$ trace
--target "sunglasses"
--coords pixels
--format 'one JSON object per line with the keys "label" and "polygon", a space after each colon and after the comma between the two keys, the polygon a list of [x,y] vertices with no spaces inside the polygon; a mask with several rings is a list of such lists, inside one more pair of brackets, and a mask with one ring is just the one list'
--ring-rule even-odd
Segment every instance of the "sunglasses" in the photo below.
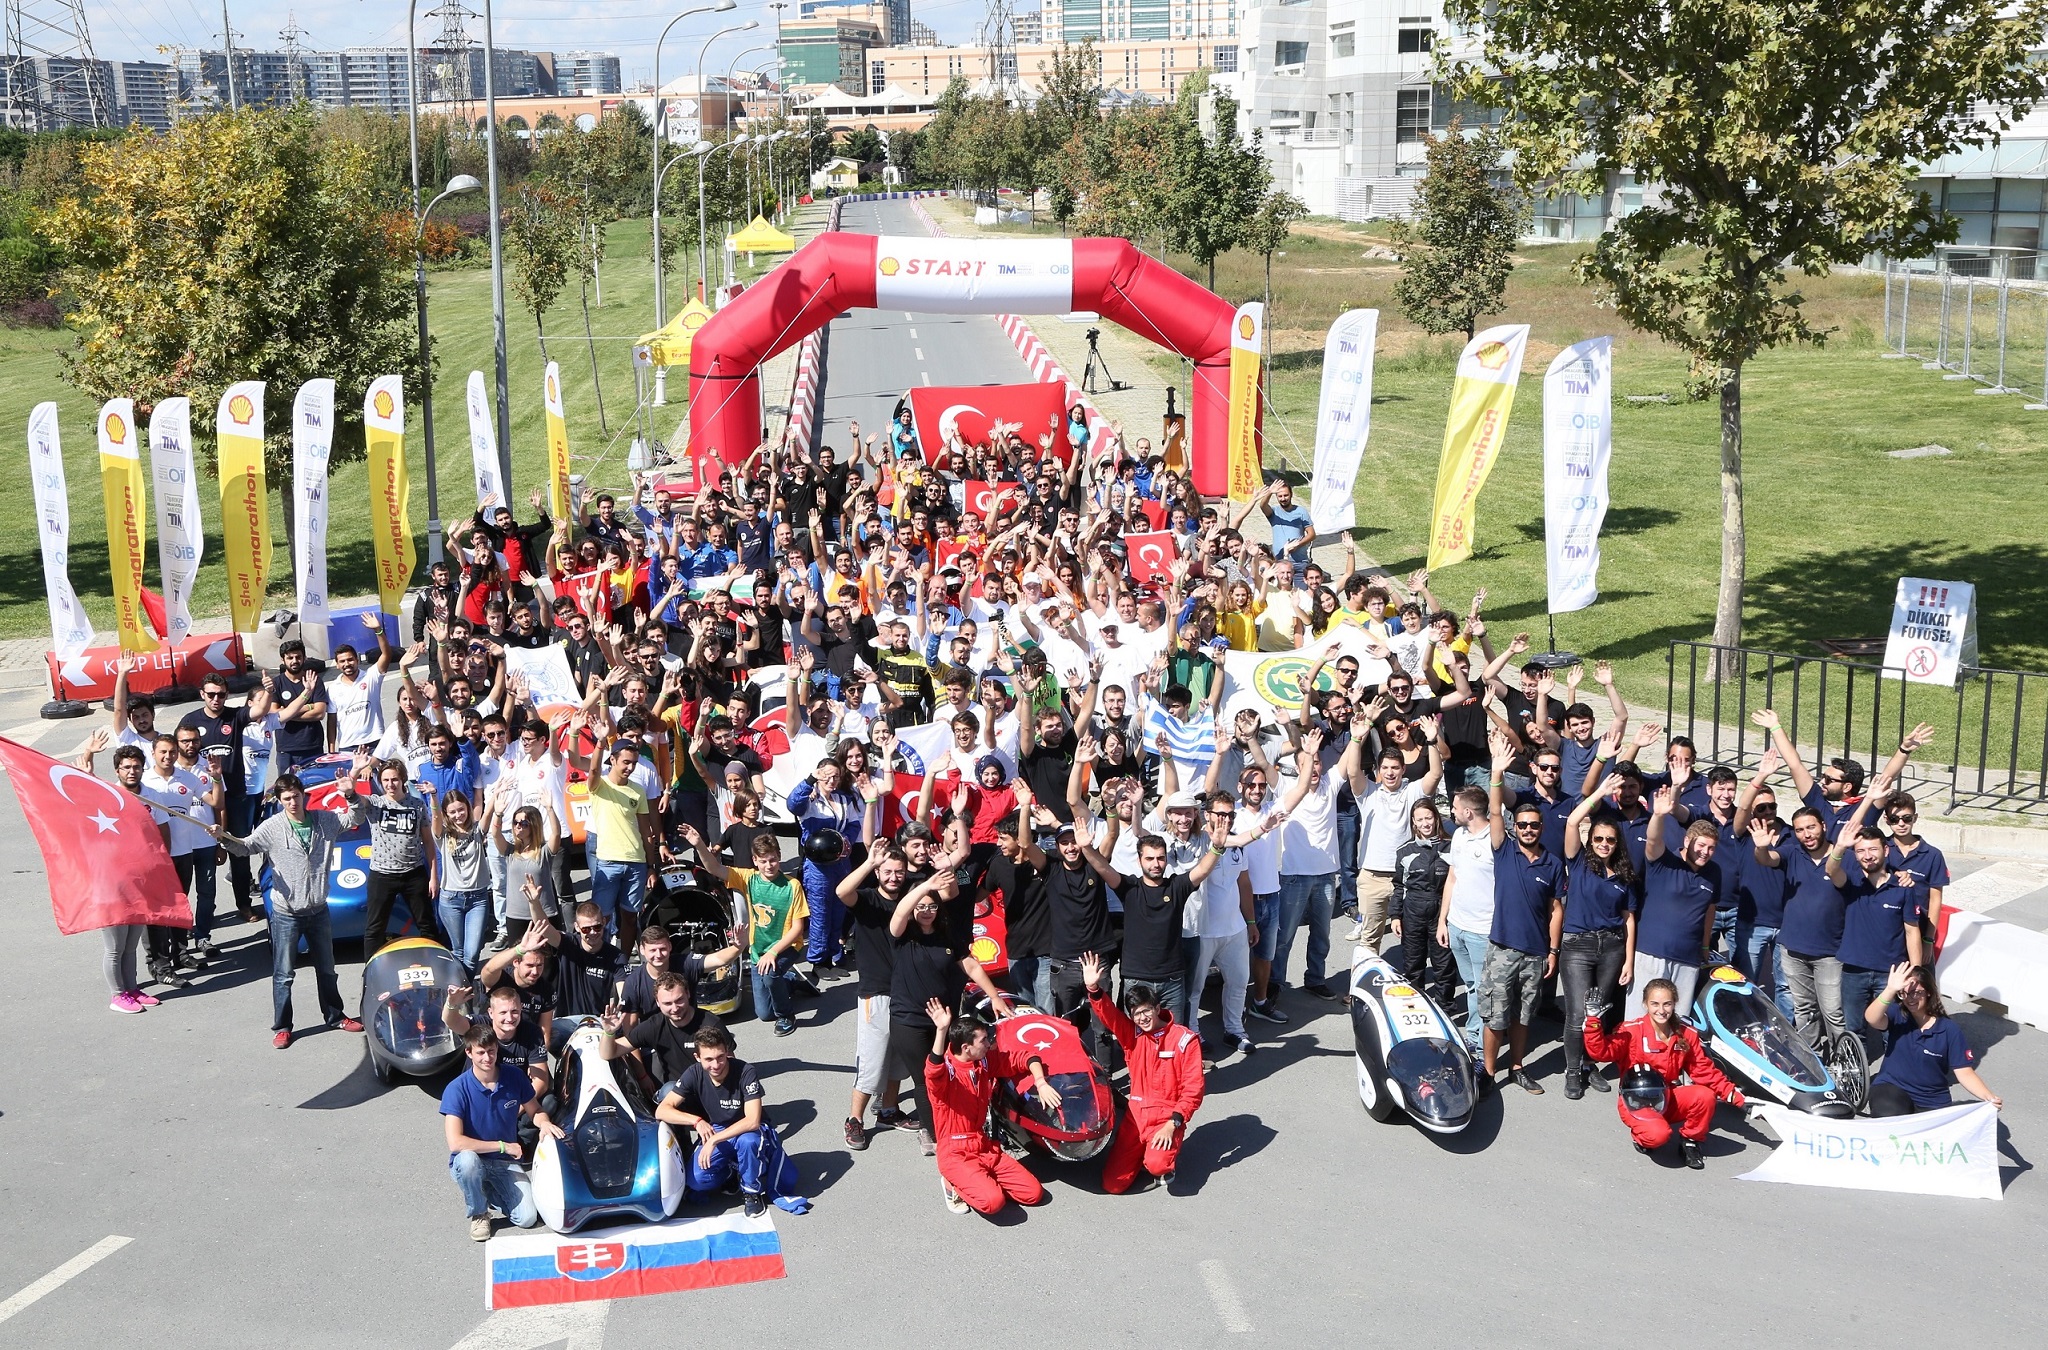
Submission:
{"label": "sunglasses", "polygon": [[1917,813],[1909,812],[1894,812],[1888,818],[1895,823],[1909,823],[1917,820]]}
{"label": "sunglasses", "polygon": [[1543,823],[1539,820],[1519,820],[1514,823],[1514,828],[1518,831],[1540,831]]}
{"label": "sunglasses", "polygon": [[592,926],[577,925],[577,933],[588,935],[597,935],[601,934],[605,931],[603,924]]}
{"label": "sunglasses", "polygon": [[1843,783],[1847,781],[1846,777],[1838,773],[1828,772],[1823,772],[1819,777],[1819,781],[1826,783]]}
{"label": "sunglasses", "polygon": [[1535,770],[1545,772],[1557,772],[1561,771],[1561,764],[1555,763],[1537,763],[1532,766]]}

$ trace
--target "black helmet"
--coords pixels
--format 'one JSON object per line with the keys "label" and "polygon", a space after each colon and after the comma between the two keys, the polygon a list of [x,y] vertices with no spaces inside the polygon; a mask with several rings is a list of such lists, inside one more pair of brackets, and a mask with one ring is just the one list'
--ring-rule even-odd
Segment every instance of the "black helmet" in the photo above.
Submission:
{"label": "black helmet", "polygon": [[1662,1074],[1652,1066],[1645,1064],[1635,1064],[1621,1076],[1620,1090],[1624,1105],[1631,1110],[1663,1112],[1666,1106],[1668,1086]]}
{"label": "black helmet", "polygon": [[805,860],[820,866],[828,865],[839,860],[845,855],[847,848],[844,836],[838,831],[828,828],[818,830],[803,841],[801,851]]}

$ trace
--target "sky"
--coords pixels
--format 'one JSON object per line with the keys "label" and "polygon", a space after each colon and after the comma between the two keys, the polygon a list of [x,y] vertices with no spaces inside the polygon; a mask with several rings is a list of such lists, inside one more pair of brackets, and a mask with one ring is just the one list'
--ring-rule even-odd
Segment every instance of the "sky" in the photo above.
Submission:
{"label": "sky", "polygon": [[[670,17],[710,0],[676,0],[667,8],[658,0],[612,0],[606,4],[577,0],[493,0],[495,39],[500,47],[556,51],[587,50],[617,53],[627,83],[650,76],[655,38]],[[229,0],[228,8],[239,46],[274,51],[283,45],[278,36],[292,19],[304,33],[301,44],[315,49],[404,45],[407,13],[403,0]],[[96,54],[103,59],[160,59],[158,47],[219,48],[222,23],[220,0],[153,0],[148,4],[86,2],[85,7]],[[685,70],[712,33],[750,18],[760,21],[761,29],[724,38],[713,50],[732,58],[754,44],[770,41],[776,13],[764,0],[742,0],[732,13],[697,15],[678,24],[662,47],[665,80],[671,63]],[[945,41],[972,42],[984,18],[987,0],[912,0],[912,17],[932,26]],[[440,25],[424,14],[440,0],[420,0],[422,41]],[[469,32],[481,41],[481,19],[472,19]],[[471,9],[480,11],[482,0],[466,0]],[[782,13],[794,18],[793,4]]]}

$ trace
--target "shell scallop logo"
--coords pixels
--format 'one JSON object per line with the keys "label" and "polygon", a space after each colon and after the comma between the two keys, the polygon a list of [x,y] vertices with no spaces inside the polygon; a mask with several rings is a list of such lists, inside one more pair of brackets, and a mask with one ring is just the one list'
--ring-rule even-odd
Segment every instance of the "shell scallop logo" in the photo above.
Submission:
{"label": "shell scallop logo", "polygon": [[394,411],[394,402],[388,390],[379,389],[374,395],[373,404],[376,415],[381,418],[390,418]]}
{"label": "shell scallop logo", "polygon": [[255,412],[253,402],[245,395],[238,394],[231,398],[228,405],[228,413],[231,420],[238,426],[246,426],[252,421]]}
{"label": "shell scallop logo", "polygon": [[110,444],[123,445],[127,441],[128,430],[124,421],[118,414],[110,413],[105,420],[105,433]]}
{"label": "shell scallop logo", "polygon": [[1508,360],[1509,350],[1506,344],[1498,342],[1490,342],[1473,353],[1473,358],[1477,364],[1488,370],[1500,370]]}
{"label": "shell scallop logo", "polygon": [[550,401],[560,398],[556,378],[550,373],[546,380],[546,396]]}
{"label": "shell scallop logo", "polygon": [[984,936],[978,936],[972,939],[970,946],[970,955],[985,965],[991,963],[1000,956],[1000,949],[994,940]]}
{"label": "shell scallop logo", "polygon": [[1254,336],[1256,330],[1255,325],[1250,315],[1240,315],[1238,321],[1238,329],[1241,337],[1248,340]]}
{"label": "shell scallop logo", "polygon": [[888,277],[894,277],[900,269],[900,264],[898,260],[892,257],[882,257],[878,263],[878,269],[881,275]]}

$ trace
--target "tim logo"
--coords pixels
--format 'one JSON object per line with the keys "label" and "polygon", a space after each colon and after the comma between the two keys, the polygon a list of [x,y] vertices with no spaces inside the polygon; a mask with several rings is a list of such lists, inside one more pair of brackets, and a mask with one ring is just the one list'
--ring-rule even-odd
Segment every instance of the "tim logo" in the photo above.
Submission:
{"label": "tim logo", "polygon": [[574,1280],[593,1281],[605,1279],[625,1268],[629,1248],[623,1243],[573,1243],[559,1245],[555,1250],[555,1264],[559,1273]]}

